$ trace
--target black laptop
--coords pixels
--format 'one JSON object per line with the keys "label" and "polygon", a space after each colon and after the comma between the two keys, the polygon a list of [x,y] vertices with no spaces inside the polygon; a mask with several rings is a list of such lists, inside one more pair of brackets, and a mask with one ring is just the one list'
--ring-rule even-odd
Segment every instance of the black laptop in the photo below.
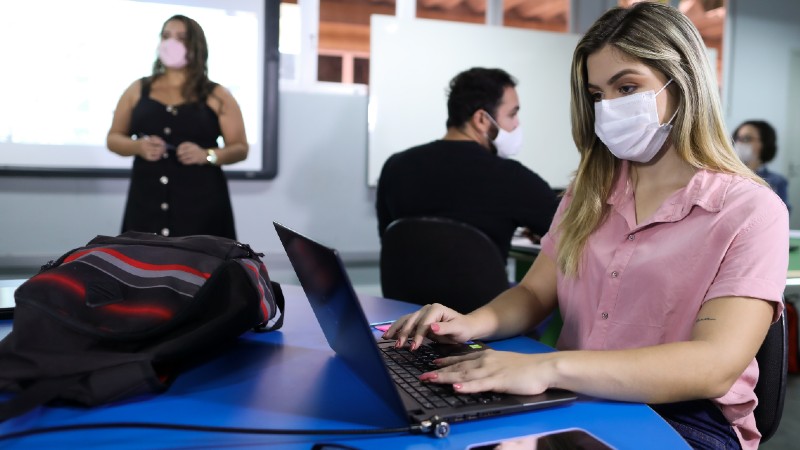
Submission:
{"label": "black laptop", "polygon": [[484,350],[487,345],[476,341],[463,344],[440,344],[428,342],[415,351],[394,348],[395,341],[377,339],[365,315],[337,251],[316,242],[278,223],[273,223],[329,345],[363,381],[371,387],[400,419],[413,425],[429,425],[431,421],[444,424],[483,417],[530,410],[562,404],[577,399],[573,392],[561,390],[549,390],[539,395],[525,396],[492,393],[472,394],[456,394],[451,386],[420,382],[417,378],[421,373],[433,369],[432,360],[441,356]]}

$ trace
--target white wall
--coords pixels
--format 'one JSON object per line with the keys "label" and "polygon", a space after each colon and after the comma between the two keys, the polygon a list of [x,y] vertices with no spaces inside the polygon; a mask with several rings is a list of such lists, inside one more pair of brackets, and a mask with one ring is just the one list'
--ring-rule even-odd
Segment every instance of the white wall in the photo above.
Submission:
{"label": "white wall", "polygon": [[[458,73],[476,66],[502,68],[516,78],[520,105],[519,120],[524,133],[523,146],[519,154],[512,157],[539,175],[554,188],[566,188],[581,159],[572,137],[570,122],[570,69],[572,54],[580,36],[576,34],[552,32],[425,19],[403,20],[391,16],[373,15],[371,19],[370,100],[368,182],[375,187],[385,161],[394,153],[440,138],[444,134],[447,115],[447,91],[450,80]],[[422,70],[407,70],[410,66],[426,68]]]}
{"label": "white wall", "polygon": [[[337,94],[282,92],[280,98],[279,173],[272,181],[230,181],[238,238],[267,255],[267,262],[285,263],[285,255],[271,222],[276,220],[340,249],[347,260],[377,260],[379,245],[374,208],[374,193],[366,185],[366,96],[362,94]],[[119,233],[128,184],[127,179],[89,179],[0,177],[0,266],[38,266],[70,249],[81,245],[97,234],[115,235]]]}
{"label": "white wall", "polygon": [[725,44],[728,49],[724,84],[726,121],[731,131],[743,121],[749,119],[764,119],[774,126],[778,135],[778,153],[775,159],[769,166],[780,173],[790,176],[790,185],[795,193],[789,197],[793,207],[792,228],[800,228],[800,178],[796,172],[800,169],[800,141],[795,131],[800,127],[800,123],[790,123],[791,109],[800,107],[788,99],[793,83],[795,88],[800,79],[791,79],[792,53],[800,51],[800,0],[728,0],[728,31],[729,41]]}

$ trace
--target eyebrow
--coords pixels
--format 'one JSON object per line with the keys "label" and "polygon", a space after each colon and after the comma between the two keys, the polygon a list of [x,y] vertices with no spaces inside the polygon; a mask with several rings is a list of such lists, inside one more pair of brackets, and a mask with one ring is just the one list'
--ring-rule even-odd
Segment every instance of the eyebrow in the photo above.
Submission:
{"label": "eyebrow", "polygon": [[[641,75],[641,72],[634,69],[623,69],[612,76],[607,82],[608,85],[614,84],[618,79],[626,75],[630,74]],[[592,83],[587,83],[587,86],[593,88],[600,88]]]}

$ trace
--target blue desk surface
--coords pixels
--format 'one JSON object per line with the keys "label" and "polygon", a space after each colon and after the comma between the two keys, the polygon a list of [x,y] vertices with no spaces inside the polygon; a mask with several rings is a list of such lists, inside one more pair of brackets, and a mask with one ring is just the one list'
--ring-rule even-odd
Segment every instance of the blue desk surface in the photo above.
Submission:
{"label": "blue desk surface", "polygon": [[[301,289],[294,286],[284,286],[286,301],[285,325],[281,331],[261,334],[247,333],[223,356],[180,375],[167,392],[88,409],[76,407],[46,407],[0,424],[0,435],[33,428],[104,422],[158,422],[197,425],[284,429],[373,429],[387,426],[392,421],[380,399],[337,358],[327,344]],[[249,448],[267,446],[291,449],[309,449],[314,442],[338,442],[358,448],[461,449],[473,444],[567,428],[584,428],[619,449],[671,449],[688,448],[675,431],[646,405],[581,398],[572,404],[530,412],[453,424],[449,437],[439,439],[426,435],[401,434],[368,436],[257,435],[141,429],[88,430],[47,434],[0,442],[3,449],[56,448]],[[362,303],[370,321],[391,320],[418,307],[405,303],[361,295]],[[490,343],[493,348],[533,353],[551,350],[542,344],[524,337]]]}

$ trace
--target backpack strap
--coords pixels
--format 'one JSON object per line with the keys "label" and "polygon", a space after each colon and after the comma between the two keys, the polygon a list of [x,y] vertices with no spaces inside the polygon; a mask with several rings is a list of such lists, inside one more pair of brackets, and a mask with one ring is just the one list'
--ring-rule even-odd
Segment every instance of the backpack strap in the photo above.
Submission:
{"label": "backpack strap", "polygon": [[11,399],[0,404],[0,423],[10,418],[21,415],[56,398],[68,387],[79,382],[83,375],[76,375],[58,378],[42,379],[35,381]]}

